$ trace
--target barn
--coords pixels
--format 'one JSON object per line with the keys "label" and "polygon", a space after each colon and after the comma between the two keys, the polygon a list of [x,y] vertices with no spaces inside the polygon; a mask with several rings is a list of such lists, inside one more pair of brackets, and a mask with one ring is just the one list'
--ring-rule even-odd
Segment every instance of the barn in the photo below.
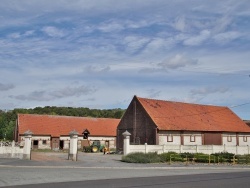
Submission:
{"label": "barn", "polygon": [[250,127],[233,112],[227,107],[208,105],[195,104],[169,101],[151,99],[134,96],[126,111],[117,127],[117,149],[122,151],[123,143],[123,138],[122,134],[127,130],[131,135],[130,144],[135,144],[164,145],[162,144],[171,145],[246,145],[250,145]]}
{"label": "barn", "polygon": [[[69,133],[74,130],[79,133],[78,138],[78,148],[80,148],[84,145],[88,145],[97,140],[101,141],[101,144],[105,145],[110,148],[116,148],[116,130],[120,119],[104,118],[77,117],[67,116],[46,115],[24,114],[18,114],[15,130],[15,141],[24,142],[24,133],[29,129],[32,133],[32,149],[68,149],[69,147],[70,138]],[[87,139],[83,138],[84,132],[88,132],[89,134]]]}

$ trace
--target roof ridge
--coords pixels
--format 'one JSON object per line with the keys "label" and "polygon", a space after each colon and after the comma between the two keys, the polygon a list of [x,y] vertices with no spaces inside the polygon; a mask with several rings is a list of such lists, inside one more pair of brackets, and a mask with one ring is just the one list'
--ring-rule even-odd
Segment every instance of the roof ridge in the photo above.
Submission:
{"label": "roof ridge", "polygon": [[18,117],[19,115],[23,115],[27,116],[25,115],[32,116],[38,116],[43,117],[41,116],[45,117],[44,116],[50,117],[54,117],[54,118],[58,117],[63,118],[78,118],[93,119],[104,119],[108,120],[110,119],[115,120],[113,119],[120,120],[119,118],[107,118],[99,117],[101,118],[97,117],[91,117],[75,116],[71,116],[61,115],[57,115],[41,114],[28,114],[18,113]]}
{"label": "roof ridge", "polygon": [[140,97],[136,96],[136,97],[139,101],[140,99],[144,100],[157,101],[166,102],[173,103],[177,103],[191,105],[205,106],[212,107],[228,108],[230,107],[225,106],[221,106],[209,104],[203,104],[195,103],[191,103],[179,101],[172,101],[168,100],[156,99],[148,98]]}

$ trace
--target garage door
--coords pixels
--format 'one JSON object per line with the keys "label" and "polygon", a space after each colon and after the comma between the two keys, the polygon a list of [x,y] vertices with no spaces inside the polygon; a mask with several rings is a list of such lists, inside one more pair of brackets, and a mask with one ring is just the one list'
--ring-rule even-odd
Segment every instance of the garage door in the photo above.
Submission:
{"label": "garage door", "polygon": [[222,145],[222,134],[220,133],[204,133],[204,145]]}

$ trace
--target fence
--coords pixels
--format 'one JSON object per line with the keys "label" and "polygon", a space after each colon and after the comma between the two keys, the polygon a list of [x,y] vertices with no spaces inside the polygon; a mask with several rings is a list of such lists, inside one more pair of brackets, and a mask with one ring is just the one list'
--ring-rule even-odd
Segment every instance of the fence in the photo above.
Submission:
{"label": "fence", "polygon": [[239,155],[250,154],[250,146],[241,146],[215,145],[147,145],[147,143],[144,144],[146,145],[130,145],[130,138],[131,134],[127,131],[123,132],[124,140],[123,151],[124,155],[135,152],[141,152],[146,153],[150,152],[163,153],[171,152],[182,153],[200,153],[209,154],[225,152],[232,153],[236,155]]}
{"label": "fence", "polygon": [[23,158],[23,154],[24,150],[22,146],[20,146],[20,144],[13,141],[12,142],[8,141],[0,141],[0,157],[5,158],[18,158],[22,159]]}
{"label": "fence", "polygon": [[141,152],[146,153],[150,152],[163,153],[171,152],[182,153],[199,153],[210,154],[224,152],[232,153],[238,155],[250,154],[250,146],[237,146],[217,145],[150,145],[144,144],[146,145],[129,145],[128,152],[128,153],[137,152]]}

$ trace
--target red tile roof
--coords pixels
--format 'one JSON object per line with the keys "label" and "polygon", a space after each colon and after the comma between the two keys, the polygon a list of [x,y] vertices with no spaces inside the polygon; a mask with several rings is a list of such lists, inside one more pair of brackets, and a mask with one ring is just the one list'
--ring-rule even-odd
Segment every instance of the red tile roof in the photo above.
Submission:
{"label": "red tile roof", "polygon": [[214,106],[210,105],[188,104],[190,103],[175,102],[159,100],[149,99],[144,98],[136,97],[157,126],[159,130],[174,130],[199,131],[203,131],[242,132],[250,132],[250,127],[227,107]]}
{"label": "red tile roof", "polygon": [[86,129],[90,132],[90,136],[116,136],[116,130],[120,120],[121,119],[102,118],[76,117],[66,116],[44,115],[24,114],[18,114],[18,122],[19,134],[24,134],[28,129],[35,135],[50,135],[53,137],[58,137],[61,135],[68,135],[72,130],[76,130],[82,136],[82,132]]}

